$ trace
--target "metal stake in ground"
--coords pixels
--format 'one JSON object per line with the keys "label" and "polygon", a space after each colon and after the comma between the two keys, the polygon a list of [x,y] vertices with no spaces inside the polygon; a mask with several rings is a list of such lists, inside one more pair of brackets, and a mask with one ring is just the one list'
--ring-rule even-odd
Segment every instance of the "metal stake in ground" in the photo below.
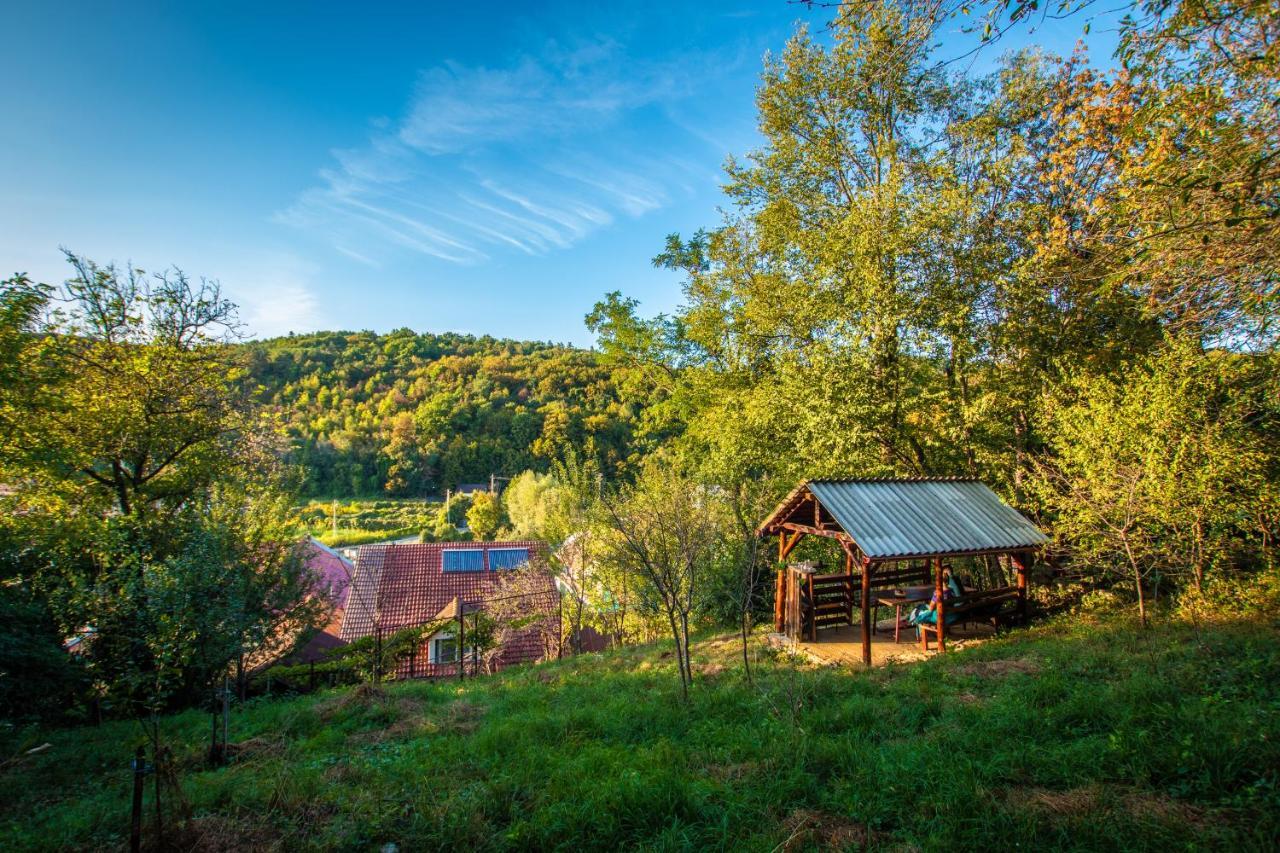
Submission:
{"label": "metal stake in ground", "polygon": [[131,853],[139,853],[141,846],[141,835],[144,783],[148,768],[145,758],[145,750],[144,746],[138,746],[131,766],[133,773],[133,788],[130,845]]}

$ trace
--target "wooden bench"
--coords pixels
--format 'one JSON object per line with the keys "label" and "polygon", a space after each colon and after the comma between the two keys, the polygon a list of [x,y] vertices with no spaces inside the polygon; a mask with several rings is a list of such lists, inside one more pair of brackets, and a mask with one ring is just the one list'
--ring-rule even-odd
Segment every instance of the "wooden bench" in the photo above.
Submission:
{"label": "wooden bench", "polygon": [[1016,585],[983,591],[971,592],[949,600],[945,600],[943,606],[943,618],[940,624],[921,624],[916,626],[920,633],[922,649],[927,651],[930,631],[936,639],[941,640],[941,623],[946,623],[948,629],[976,622],[990,623],[997,631],[1010,624],[1019,617],[1020,594]]}

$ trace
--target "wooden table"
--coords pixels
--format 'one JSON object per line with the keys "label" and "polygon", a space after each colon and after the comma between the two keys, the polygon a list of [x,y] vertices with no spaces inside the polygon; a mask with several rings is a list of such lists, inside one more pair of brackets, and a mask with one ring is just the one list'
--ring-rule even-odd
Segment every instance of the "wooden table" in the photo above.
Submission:
{"label": "wooden table", "polygon": [[930,601],[936,588],[923,586],[914,586],[895,590],[891,594],[877,598],[877,604],[882,606],[893,607],[895,612],[895,622],[894,639],[896,644],[900,642],[901,611],[904,606]]}

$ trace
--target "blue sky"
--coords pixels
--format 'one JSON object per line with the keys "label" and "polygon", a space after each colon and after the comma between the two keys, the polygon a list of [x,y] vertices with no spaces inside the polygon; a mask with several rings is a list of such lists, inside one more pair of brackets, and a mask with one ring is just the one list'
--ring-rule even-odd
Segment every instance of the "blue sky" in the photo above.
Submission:
{"label": "blue sky", "polygon": [[[174,264],[193,274],[219,279],[257,336],[323,329],[458,331],[588,344],[582,317],[605,292],[617,289],[640,299],[646,312],[669,311],[679,303],[679,280],[649,265],[665,234],[717,223],[723,160],[755,145],[753,92],[765,52],[780,49],[800,21],[821,28],[829,15],[777,0],[729,3],[413,3],[400,7],[368,4],[22,3],[0,0],[5,42],[0,63],[0,273],[23,271],[48,282],[66,277],[57,247],[154,270]],[[1016,36],[998,50],[1034,43],[1069,52],[1083,23],[1069,20]]]}

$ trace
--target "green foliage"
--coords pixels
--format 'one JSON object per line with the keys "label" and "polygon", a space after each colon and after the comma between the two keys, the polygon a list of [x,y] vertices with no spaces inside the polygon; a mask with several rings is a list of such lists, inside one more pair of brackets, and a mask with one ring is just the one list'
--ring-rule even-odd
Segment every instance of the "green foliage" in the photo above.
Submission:
{"label": "green foliage", "polygon": [[511,537],[515,539],[528,539],[549,538],[553,541],[561,541],[562,537],[551,536],[550,529],[552,525],[551,516],[560,500],[555,479],[551,474],[539,474],[530,470],[522,473],[508,483],[501,496],[503,510],[511,526]]}
{"label": "green foliage", "polygon": [[[1276,768],[1280,766],[1280,646],[1273,626],[1245,622],[1200,628],[1174,621],[1145,632],[1115,618],[1099,622],[1061,621],[919,664],[861,673],[839,668],[795,668],[783,659],[761,659],[752,687],[734,669],[703,676],[728,662],[726,640],[694,644],[696,683],[687,706],[681,705],[668,644],[586,656],[463,682],[392,684],[380,691],[345,688],[293,699],[257,700],[232,708],[231,741],[245,746],[226,768],[200,769],[209,734],[208,714],[191,712],[166,719],[198,831],[239,842],[319,849],[377,848],[392,842],[402,849],[771,849],[789,844],[821,849],[868,846],[883,849],[1269,849],[1280,828]],[[49,741],[48,751],[18,759],[0,777],[0,843],[5,849],[119,847],[126,834],[133,727],[111,722],[100,728],[0,733],[6,756]]]}
{"label": "green foliage", "polygon": [[[950,73],[932,54],[959,5],[842,2],[824,39],[801,30],[765,67],[757,96],[761,146],[727,165],[729,207],[718,229],[668,237],[654,264],[681,274],[686,301],[673,316],[639,317],[635,300],[609,292],[586,319],[610,361],[633,367],[671,449],[722,497],[744,480],[769,480],[776,498],[800,478],[827,476],[966,476],[979,478],[1057,533],[1079,572],[1101,578],[1123,567],[1140,587],[1180,588],[1212,571],[1263,565],[1280,526],[1280,449],[1274,441],[1279,158],[1274,94],[1279,77],[1272,9],[1265,4],[1136,3],[1120,25],[1122,73],[1098,73],[1079,56],[1066,61],[1032,52],[1005,57],[995,74]],[[1031,16],[1036,4],[993,2],[975,10],[992,35]]]}
{"label": "green foliage", "polygon": [[[227,343],[236,328],[235,309],[211,282],[194,283],[178,270],[147,277],[142,271],[102,267],[67,252],[74,274],[58,292],[57,309],[38,318],[29,312],[3,312],[4,323],[16,322],[0,336],[25,380],[0,399],[0,481],[18,486],[6,502],[4,547],[0,549],[6,577],[18,578],[40,600],[62,637],[82,637],[78,656],[96,691],[121,712],[147,717],[164,708],[193,701],[240,655],[317,617],[319,606],[303,603],[312,581],[290,544],[296,536],[285,521],[287,473],[280,467],[272,438],[239,388],[238,369]],[[0,285],[0,301],[7,306],[32,300],[31,287],[20,278]]]}
{"label": "green foliage", "polygon": [[1054,454],[1041,464],[1034,484],[1064,543],[1075,550],[1076,558],[1096,571],[1115,570],[1132,581],[1141,604],[1144,587],[1193,579],[1198,588],[1210,571],[1261,567],[1267,557],[1263,546],[1280,508],[1275,466],[1278,417],[1274,358],[1209,352],[1174,343],[1119,378],[1082,376],[1064,390],[1069,402],[1054,408],[1050,446]]}
{"label": "green foliage", "polygon": [[5,627],[0,633],[0,720],[15,721],[40,718],[56,720],[77,710],[83,695],[84,674],[76,657],[62,648],[63,639],[45,605],[17,583],[0,585],[0,623]]}
{"label": "green foliage", "polygon": [[450,334],[432,335],[399,330],[386,335],[334,332],[289,337],[242,344],[250,384],[257,400],[280,415],[291,443],[289,458],[304,469],[303,491],[310,496],[438,495],[465,482],[486,482],[491,474],[512,474],[528,469],[545,470],[566,446],[586,447],[613,471],[630,459],[635,434],[644,429],[634,406],[619,396],[619,369],[604,365],[596,354],[561,346]]}
{"label": "green foliage", "polygon": [[503,523],[502,506],[497,496],[489,492],[477,492],[472,497],[470,506],[466,512],[466,520],[471,533],[476,540],[484,541],[493,540]]}

